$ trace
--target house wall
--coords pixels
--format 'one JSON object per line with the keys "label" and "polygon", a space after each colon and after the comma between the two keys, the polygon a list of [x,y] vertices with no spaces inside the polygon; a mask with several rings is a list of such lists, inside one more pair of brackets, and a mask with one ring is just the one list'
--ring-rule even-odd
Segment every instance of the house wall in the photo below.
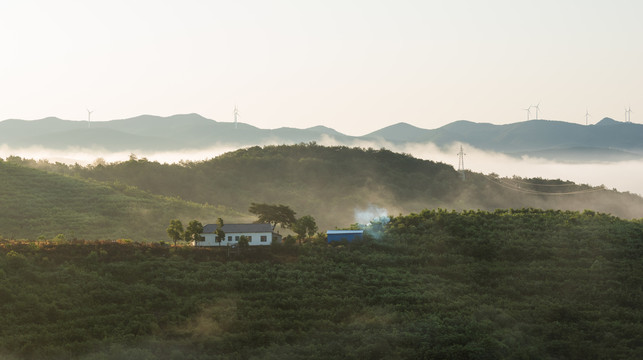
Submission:
{"label": "house wall", "polygon": [[[220,246],[230,246],[228,245],[238,244],[238,240],[242,236],[251,237],[251,241],[249,241],[249,246],[262,246],[271,244],[275,235],[271,232],[261,232],[257,233],[226,233],[225,239],[221,242]],[[219,245],[216,241],[216,234],[208,233],[202,234],[206,241],[196,243],[196,246],[219,246]],[[266,242],[261,242],[261,236],[266,236]],[[230,236],[231,241],[228,240]]]}

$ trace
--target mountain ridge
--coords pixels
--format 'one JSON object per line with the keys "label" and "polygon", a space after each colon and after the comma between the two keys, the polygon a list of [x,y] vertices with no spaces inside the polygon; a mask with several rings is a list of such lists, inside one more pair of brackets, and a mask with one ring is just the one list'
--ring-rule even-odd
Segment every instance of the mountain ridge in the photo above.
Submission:
{"label": "mountain ridge", "polygon": [[[630,160],[633,153],[643,159],[643,125],[616,121],[607,117],[592,125],[583,125],[556,120],[539,119],[507,124],[478,123],[466,120],[458,120],[435,129],[424,129],[402,121],[361,136],[351,136],[322,125],[302,129],[289,127],[262,129],[245,123],[219,122],[194,113],[164,117],[144,114],[131,118],[94,122],[72,121],[51,117],[35,120],[8,119],[0,122],[0,144],[13,148],[35,146],[58,149],[85,147],[101,148],[111,151],[174,151],[184,149],[202,149],[217,145],[242,147],[246,146],[314,142],[332,139],[349,145],[359,141],[382,142],[400,145],[411,143],[432,143],[440,147],[445,147],[456,143],[467,144],[481,150],[497,152],[518,156],[543,156],[557,160],[567,159],[572,149],[589,148],[599,161],[607,158],[611,161]],[[628,153],[624,157],[615,156],[618,152]]]}

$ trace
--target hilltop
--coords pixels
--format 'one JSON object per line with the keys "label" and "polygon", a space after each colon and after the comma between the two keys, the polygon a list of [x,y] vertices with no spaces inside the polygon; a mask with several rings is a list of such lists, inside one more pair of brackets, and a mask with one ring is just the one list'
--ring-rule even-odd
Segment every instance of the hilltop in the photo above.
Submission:
{"label": "hilltop", "polygon": [[416,212],[426,208],[471,209],[528,208],[579,210],[590,209],[629,218],[643,217],[643,199],[639,196],[596,188],[559,180],[531,179],[501,179],[468,171],[466,181],[462,181],[461,176],[451,165],[420,159],[386,150],[340,147],[326,147],[312,143],[307,144],[254,147],[237,150],[206,161],[167,165],[149,161],[125,162],[80,170],[78,175],[100,181],[119,181],[155,193],[201,203],[219,204],[244,212],[251,202],[282,203],[291,205],[300,215],[312,214],[328,227],[347,226],[355,221],[355,212],[374,207],[387,209],[389,214]]}
{"label": "hilltop", "polygon": [[286,128],[262,129],[243,123],[218,122],[195,114],[183,114],[166,117],[143,115],[132,118],[88,123],[51,118],[29,121],[11,119],[0,122],[0,144],[17,149],[36,147],[61,150],[78,148],[118,152],[159,152],[202,149],[216,147],[239,147],[276,144],[294,144],[313,141],[318,142],[328,141],[348,145],[363,142],[400,145],[412,143],[432,143],[442,147],[455,143],[465,143],[482,150],[498,152],[516,156],[534,156],[571,162],[614,161],[641,159],[643,155],[643,125],[616,121],[607,117],[594,125],[585,126],[561,121],[533,120],[503,125],[497,125],[467,121],[457,121],[435,129],[424,129],[405,123],[398,123],[362,136],[350,136],[323,126],[317,126],[306,129]]}

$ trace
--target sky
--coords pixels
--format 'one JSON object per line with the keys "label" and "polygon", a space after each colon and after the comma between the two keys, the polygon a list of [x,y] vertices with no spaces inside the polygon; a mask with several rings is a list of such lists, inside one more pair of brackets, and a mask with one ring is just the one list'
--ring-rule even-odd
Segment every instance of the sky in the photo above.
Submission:
{"label": "sky", "polygon": [[53,116],[70,120],[87,120],[87,110],[93,110],[92,121],[120,119],[146,114],[165,116],[182,113],[197,113],[217,121],[232,121],[234,106],[239,107],[240,121],[262,128],[327,126],[350,135],[362,135],[399,122],[405,122],[431,130],[457,120],[503,124],[528,120],[526,108],[539,104],[539,118],[585,124],[587,111],[590,125],[607,116],[624,122],[626,107],[631,108],[631,122],[643,123],[643,24],[643,1],[635,0],[511,0],[452,0],[448,1],[374,0],[273,0],[251,1],[148,0],[72,1],[25,0],[0,2],[0,120],[14,118],[30,120]]}

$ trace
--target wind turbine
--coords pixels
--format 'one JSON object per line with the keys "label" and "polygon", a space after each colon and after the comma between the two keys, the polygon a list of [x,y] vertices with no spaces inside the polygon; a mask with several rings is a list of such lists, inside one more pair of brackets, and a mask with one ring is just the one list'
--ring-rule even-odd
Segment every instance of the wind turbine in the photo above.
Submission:
{"label": "wind turbine", "polygon": [[88,128],[90,127],[91,121],[91,115],[94,111],[92,110],[91,112],[88,108],[87,110],[88,116]]}
{"label": "wind turbine", "polygon": [[234,121],[235,129],[237,129],[237,125],[238,121],[239,113],[237,106],[235,104],[234,111]]}
{"label": "wind turbine", "polygon": [[540,118],[538,116],[539,108],[539,104],[540,104],[539,102],[536,106],[532,106],[536,109],[536,113],[535,118],[536,120]]}
{"label": "wind turbine", "polygon": [[588,119],[591,115],[589,113],[587,108],[586,107],[586,112],[585,116],[586,122],[586,127],[588,124]]}
{"label": "wind turbine", "polygon": [[632,111],[631,112],[631,107],[627,106],[629,107],[625,109],[625,118],[626,122],[631,122],[631,115],[630,115]]}
{"label": "wind turbine", "polygon": [[529,122],[530,118],[530,109],[532,108],[531,104],[528,108],[522,110],[525,110],[527,113],[527,119]]}

